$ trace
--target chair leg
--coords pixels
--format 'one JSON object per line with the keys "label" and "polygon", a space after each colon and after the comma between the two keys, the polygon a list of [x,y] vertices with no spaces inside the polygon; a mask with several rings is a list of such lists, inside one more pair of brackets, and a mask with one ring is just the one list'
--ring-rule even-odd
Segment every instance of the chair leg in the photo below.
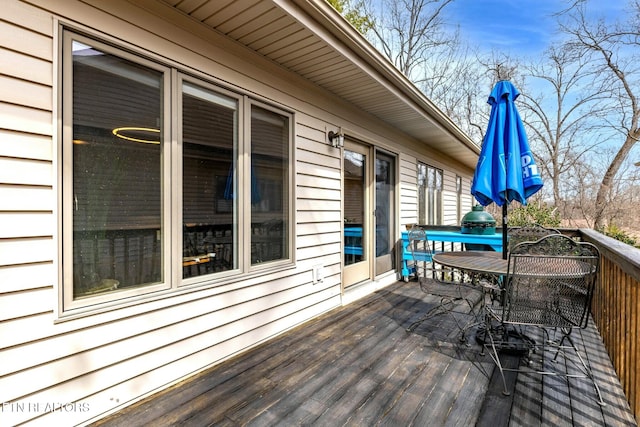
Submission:
{"label": "chair leg", "polygon": [[[562,329],[562,337],[558,343],[554,342],[546,328],[542,328],[544,337],[539,345],[543,347],[541,353],[544,362],[546,351],[550,351],[553,346],[555,354],[549,361],[556,363],[561,352],[564,357],[566,362],[576,367],[582,374],[563,373],[556,370],[550,371],[541,370],[533,372],[543,375],[562,376],[567,380],[570,378],[578,378],[590,380],[594,388],[597,395],[597,403],[601,406],[606,406],[606,402],[604,402],[601,391],[592,371],[585,361],[570,335],[571,329]],[[572,349],[579,361],[569,358],[566,351]],[[569,345],[562,345],[567,341]],[[547,343],[551,344],[547,346]]]}
{"label": "chair leg", "polygon": [[[585,361],[580,352],[569,335],[571,331],[570,329],[568,333],[563,333],[563,336],[560,342],[558,350],[554,359],[555,360],[562,348],[562,345],[566,338],[575,353],[580,362],[581,368],[584,374],[584,377],[589,379],[592,383],[596,392],[598,399],[598,404],[603,407],[606,406],[606,402],[603,400],[601,391],[599,387],[592,371],[587,365]],[[579,377],[578,375],[573,377]]]}
{"label": "chair leg", "polygon": [[503,388],[502,394],[506,396],[512,395],[508,389],[504,372],[504,369],[500,360],[499,354],[499,350],[496,345],[493,335],[490,329],[491,325],[489,321],[486,325],[485,334],[485,341],[483,345],[483,353],[486,346],[486,341],[488,336],[491,346],[491,352],[490,356],[496,365],[499,370],[501,376]]}

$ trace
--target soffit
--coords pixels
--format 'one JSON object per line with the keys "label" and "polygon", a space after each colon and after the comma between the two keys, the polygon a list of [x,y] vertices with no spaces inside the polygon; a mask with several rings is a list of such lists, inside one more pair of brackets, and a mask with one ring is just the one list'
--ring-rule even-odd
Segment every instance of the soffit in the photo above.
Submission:
{"label": "soffit", "polygon": [[455,159],[471,168],[475,167],[479,149],[456,125],[424,96],[352,27],[323,0],[163,0],[164,2],[265,57],[362,109],[383,121],[447,156]]}

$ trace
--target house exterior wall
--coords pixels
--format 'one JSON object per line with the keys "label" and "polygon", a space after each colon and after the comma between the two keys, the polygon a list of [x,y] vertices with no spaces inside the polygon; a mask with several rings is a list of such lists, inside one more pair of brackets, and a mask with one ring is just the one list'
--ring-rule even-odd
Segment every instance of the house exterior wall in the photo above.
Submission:
{"label": "house exterior wall", "polygon": [[[0,367],[0,424],[69,425],[93,420],[211,366],[350,300],[341,289],[341,151],[327,144],[326,132],[339,126],[361,139],[398,155],[399,232],[402,225],[416,221],[416,161],[423,161],[444,170],[444,219],[449,225],[455,218],[455,175],[463,176],[467,195],[470,171],[442,157],[346,103],[218,35],[199,27],[190,29],[180,15],[159,17],[124,1],[31,1],[3,0],[0,15],[0,267]],[[62,255],[60,189],[67,166],[60,163],[60,68],[58,52],[60,24],[173,61],[178,66],[232,90],[252,95],[294,111],[295,233],[294,266],[169,293],[160,298],[141,298],[134,304],[117,305],[78,316],[64,316],[60,308]],[[367,292],[396,280],[396,274],[386,276],[360,292]],[[312,266],[323,265],[324,281],[313,284]],[[463,201],[463,212],[471,208],[469,196]]]}

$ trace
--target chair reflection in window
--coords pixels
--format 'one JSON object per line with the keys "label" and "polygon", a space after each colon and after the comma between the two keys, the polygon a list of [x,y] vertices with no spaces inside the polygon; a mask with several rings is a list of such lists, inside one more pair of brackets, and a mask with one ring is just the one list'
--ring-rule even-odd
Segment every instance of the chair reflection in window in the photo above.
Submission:
{"label": "chair reflection in window", "polygon": [[350,265],[361,261],[363,257],[362,234],[362,226],[352,225],[344,226],[344,261],[345,265]]}
{"label": "chair reflection in window", "polygon": [[286,258],[286,243],[284,240],[286,236],[285,231],[284,221],[277,219],[271,219],[258,224],[252,224],[251,262],[254,264],[277,260]]}
{"label": "chair reflection in window", "polygon": [[[499,355],[501,351],[520,350],[524,352],[526,363],[514,371],[569,377],[587,378],[592,382],[597,395],[598,404],[604,405],[599,387],[589,366],[571,338],[573,328],[586,328],[589,320],[591,301],[597,277],[599,262],[599,251],[593,244],[581,243],[561,234],[554,234],[543,237],[535,242],[523,242],[510,249],[507,275],[501,303],[486,304],[487,311],[484,344],[501,373],[505,394],[509,395],[503,371],[513,370],[502,367]],[[534,333],[533,326],[541,332],[540,337],[531,338],[527,333]],[[551,359],[546,359],[548,351]],[[567,367],[566,371],[557,368]]]}
{"label": "chair reflection in window", "polygon": [[162,280],[162,245],[159,238],[160,230],[155,228],[143,228],[141,229],[105,230],[99,234],[94,231],[75,231],[73,252],[74,272],[73,278],[74,286],[74,297],[79,297],[131,287],[149,283],[156,283]]}
{"label": "chair reflection in window", "polygon": [[191,277],[209,273],[211,265],[216,255],[211,244],[204,242],[208,232],[190,229],[185,224],[183,227],[183,277]]}
{"label": "chair reflection in window", "polygon": [[229,270],[233,268],[233,241],[232,230],[226,226],[201,225],[193,226],[184,225],[183,230],[183,278],[198,276],[223,271]]}

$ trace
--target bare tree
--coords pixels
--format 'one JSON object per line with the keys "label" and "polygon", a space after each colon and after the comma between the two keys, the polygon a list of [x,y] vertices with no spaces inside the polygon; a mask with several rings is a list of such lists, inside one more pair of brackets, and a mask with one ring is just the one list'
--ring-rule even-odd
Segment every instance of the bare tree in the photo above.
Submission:
{"label": "bare tree", "polygon": [[563,174],[563,186],[562,193],[565,199],[559,207],[562,211],[562,217],[567,226],[576,227],[592,227],[593,223],[592,219],[595,211],[593,201],[597,192],[598,184],[601,174],[595,170],[592,164],[584,160],[575,162],[572,168]]}
{"label": "bare tree", "polygon": [[[492,86],[497,80],[510,79],[520,89],[519,108],[525,122],[542,174],[552,183],[550,193],[557,207],[566,207],[565,214],[572,218],[579,214],[596,228],[602,228],[607,221],[619,218],[622,212],[615,203],[626,203],[628,189],[620,185],[622,169],[639,137],[640,111],[636,96],[640,83],[640,0],[631,0],[627,25],[611,25],[588,18],[586,13],[589,0],[572,0],[571,7],[557,15],[562,19],[561,28],[569,38],[568,43],[548,48],[542,61],[534,63],[493,52],[483,58],[467,43],[461,42],[458,32],[446,30],[443,9],[455,0],[370,0],[362,3],[364,15],[374,20],[368,35],[374,45],[467,133],[480,144],[490,110],[486,102]],[[609,160],[606,168],[590,168],[594,156]],[[614,156],[603,149],[615,145]]]}
{"label": "bare tree", "polygon": [[378,2],[367,2],[367,15],[376,16],[375,22],[372,30],[374,37],[372,41],[380,50],[401,72],[415,83],[418,84],[423,75],[419,70],[431,55],[434,48],[452,44],[452,37],[444,28],[444,22],[442,16],[442,10],[454,0],[382,0]]}
{"label": "bare tree", "polygon": [[407,77],[464,131],[475,141],[480,144],[486,121],[483,115],[483,104],[489,91],[482,87],[484,70],[476,59],[477,53],[468,43],[461,42],[458,31],[447,28],[442,11],[455,0],[379,0],[366,2],[368,16],[375,16],[374,26],[368,34],[373,44]]}
{"label": "bare tree", "polygon": [[423,74],[418,83],[419,88],[451,118],[474,141],[480,145],[486,127],[489,111],[486,107],[486,102],[490,89],[484,70],[473,47],[459,41],[456,34],[452,44],[444,48],[433,48],[429,60],[422,65],[421,70]]}
{"label": "bare tree", "polygon": [[535,153],[541,172],[551,183],[551,193],[555,205],[561,207],[563,200],[563,186],[567,181],[568,176],[577,174],[576,168],[583,165],[586,156],[593,153],[600,141],[597,135],[597,117],[602,116],[602,101],[608,96],[601,90],[592,86],[592,73],[586,60],[565,47],[550,47],[541,61],[521,66],[529,88],[536,87],[540,93],[535,95],[525,90],[520,98],[522,117],[527,127],[531,145],[536,147]]}
{"label": "bare tree", "polygon": [[611,25],[602,20],[593,21],[588,18],[586,12],[587,0],[575,1],[572,8],[566,12],[567,21],[561,26],[564,32],[571,36],[571,46],[576,54],[583,55],[592,61],[594,75],[593,84],[609,94],[609,114],[602,117],[603,128],[608,127],[612,130],[612,134],[619,142],[619,147],[603,176],[595,199],[594,227],[598,229],[604,227],[608,214],[607,209],[617,174],[640,137],[639,123],[640,119],[640,106],[637,98],[640,86],[640,30],[638,18],[640,14],[640,2],[636,0],[631,3],[629,16],[634,17],[626,22]]}

